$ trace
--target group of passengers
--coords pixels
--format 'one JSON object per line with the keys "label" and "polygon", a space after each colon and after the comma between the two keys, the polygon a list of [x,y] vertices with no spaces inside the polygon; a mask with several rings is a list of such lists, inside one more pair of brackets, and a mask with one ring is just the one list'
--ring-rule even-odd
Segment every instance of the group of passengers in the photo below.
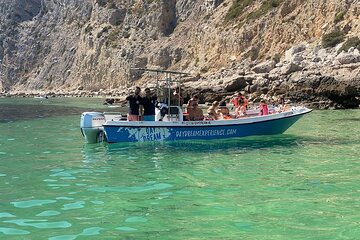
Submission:
{"label": "group of passengers", "polygon": [[[155,121],[155,106],[157,101],[157,97],[156,94],[152,94],[149,88],[145,88],[145,96],[140,95],[141,91],[140,87],[136,87],[134,94],[128,96],[126,99],[128,103],[128,113],[127,117],[128,121],[137,121],[141,120],[139,116],[143,116],[143,121]],[[141,110],[143,114],[140,114],[140,106],[142,106]]]}
{"label": "group of passengers", "polygon": [[[193,95],[186,105],[186,111],[183,116],[186,116],[186,120],[192,121],[209,120],[214,120],[227,119],[240,118],[248,116],[247,109],[248,111],[248,99],[238,91],[231,100],[235,110],[233,114],[231,114],[229,109],[226,105],[225,100],[221,101],[214,101],[211,106],[207,110],[207,115],[204,117],[203,111],[199,106],[199,95]],[[161,110],[164,105],[167,112],[167,104],[160,104],[157,100],[158,98],[156,94],[152,92],[149,88],[145,88],[145,96],[140,95],[141,91],[140,87],[136,87],[134,94],[129,95],[126,99],[128,103],[128,121],[137,121],[141,120],[146,121],[155,121],[155,111],[156,105]],[[171,105],[183,107],[183,99],[178,88],[173,91],[173,97],[170,102]],[[258,115],[269,115],[269,109],[265,100],[260,100]],[[278,105],[278,112],[285,111],[287,107],[284,101],[284,98],[280,98]]]}

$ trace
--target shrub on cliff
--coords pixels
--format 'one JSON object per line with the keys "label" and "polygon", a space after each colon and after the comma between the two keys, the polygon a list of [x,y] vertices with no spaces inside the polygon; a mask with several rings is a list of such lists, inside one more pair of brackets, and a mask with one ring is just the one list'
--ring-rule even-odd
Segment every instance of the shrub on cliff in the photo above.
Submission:
{"label": "shrub on cliff", "polygon": [[352,47],[357,48],[360,52],[360,41],[359,37],[355,36],[357,37],[352,37],[345,41],[345,42],[339,50],[339,52],[343,51],[347,51],[346,52]]}
{"label": "shrub on cliff", "polygon": [[323,35],[322,40],[322,46],[325,48],[331,47],[335,47],[337,44],[341,43],[344,39],[344,34],[341,30],[337,29],[327,34]]}
{"label": "shrub on cliff", "polygon": [[344,17],[346,13],[346,11],[341,11],[335,14],[334,22],[336,23],[340,22],[344,20]]}
{"label": "shrub on cliff", "polygon": [[[238,17],[243,13],[244,9],[254,2],[254,0],[234,0],[233,3],[225,17],[225,21],[230,21]],[[270,10],[279,6],[282,1],[283,0],[265,0],[258,9],[248,14],[247,19],[256,19],[264,15],[270,11]]]}
{"label": "shrub on cliff", "polygon": [[101,7],[107,6],[105,5],[107,4],[106,0],[96,0],[96,3]]}
{"label": "shrub on cliff", "polygon": [[233,3],[225,17],[225,21],[230,21],[236,18],[241,15],[241,14],[246,7],[250,5],[253,1],[254,0],[234,0]]}
{"label": "shrub on cliff", "polygon": [[273,9],[279,6],[282,1],[283,0],[268,0],[264,1],[259,9],[255,11],[250,13],[247,18],[250,19],[257,19],[262,16],[266,14]]}

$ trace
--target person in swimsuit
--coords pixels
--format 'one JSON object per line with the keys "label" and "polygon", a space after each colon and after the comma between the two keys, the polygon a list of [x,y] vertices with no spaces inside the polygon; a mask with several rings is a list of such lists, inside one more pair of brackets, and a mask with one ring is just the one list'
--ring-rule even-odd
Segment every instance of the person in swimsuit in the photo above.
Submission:
{"label": "person in swimsuit", "polygon": [[217,120],[219,119],[218,109],[219,103],[218,101],[214,101],[211,106],[207,109],[207,112],[210,118],[214,118],[212,119]]}
{"label": "person in swimsuit", "polygon": [[231,101],[233,104],[235,108],[235,109],[239,107],[239,100],[241,99],[245,108],[247,109],[248,107],[248,101],[244,95],[243,96],[241,92],[237,92]]}
{"label": "person in swimsuit", "polygon": [[259,114],[257,115],[261,116],[264,115],[268,115],[269,113],[268,109],[268,105],[266,104],[265,100],[261,100],[260,102],[259,109]]}
{"label": "person in swimsuit", "polygon": [[187,108],[187,112],[189,116],[189,120],[192,121],[203,120],[203,115],[202,111],[199,107],[198,104],[199,98],[197,95],[193,95],[193,97],[188,101]]}
{"label": "person in swimsuit", "polygon": [[230,114],[230,112],[226,105],[226,102],[225,101],[221,101],[219,104],[218,114],[220,115],[220,119],[230,119],[232,118]]}
{"label": "person in swimsuit", "polygon": [[247,115],[246,112],[246,108],[244,102],[242,98],[239,98],[238,102],[238,106],[235,110],[235,114],[237,118],[241,117],[245,117]]}

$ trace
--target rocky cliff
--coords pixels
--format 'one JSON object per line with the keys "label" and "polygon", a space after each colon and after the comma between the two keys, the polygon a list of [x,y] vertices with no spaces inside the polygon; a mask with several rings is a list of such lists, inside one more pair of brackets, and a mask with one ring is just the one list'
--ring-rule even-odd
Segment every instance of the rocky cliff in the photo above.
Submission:
{"label": "rocky cliff", "polygon": [[88,0],[0,0],[0,92],[27,92],[35,90],[49,92],[102,92],[120,95],[126,87],[136,84],[145,85],[152,82],[150,76],[131,71],[129,67],[146,67],[179,70],[189,72],[193,77],[188,79],[184,85],[189,91],[201,92],[205,101],[240,90],[248,92],[253,99],[283,95],[295,101],[307,101],[319,107],[355,107],[359,106],[360,78],[359,70],[360,62],[360,0],[294,0],[290,1],[276,0]]}

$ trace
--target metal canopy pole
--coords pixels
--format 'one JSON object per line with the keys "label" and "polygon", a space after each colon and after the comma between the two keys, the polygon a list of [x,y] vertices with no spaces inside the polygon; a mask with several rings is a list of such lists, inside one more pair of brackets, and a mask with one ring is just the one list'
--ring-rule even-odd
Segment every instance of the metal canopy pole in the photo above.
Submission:
{"label": "metal canopy pole", "polygon": [[[176,91],[175,89],[176,92],[178,88],[179,93],[178,100],[178,106],[181,106],[181,90],[180,88],[181,84],[181,80],[172,80],[172,74],[177,75],[182,75],[186,76],[191,75],[188,73],[175,71],[167,70],[156,69],[144,68],[131,68],[129,69],[140,71],[156,72],[156,78],[157,96],[159,96],[161,91],[163,97],[167,97],[165,96],[168,95],[167,101],[168,107],[168,115],[170,115],[171,103],[171,99],[172,91],[171,84],[175,82]],[[164,92],[163,89],[160,89],[160,82],[165,82],[165,86],[167,89],[168,93],[163,95]],[[165,75],[165,79],[160,81],[159,77],[159,73],[164,73]]]}

